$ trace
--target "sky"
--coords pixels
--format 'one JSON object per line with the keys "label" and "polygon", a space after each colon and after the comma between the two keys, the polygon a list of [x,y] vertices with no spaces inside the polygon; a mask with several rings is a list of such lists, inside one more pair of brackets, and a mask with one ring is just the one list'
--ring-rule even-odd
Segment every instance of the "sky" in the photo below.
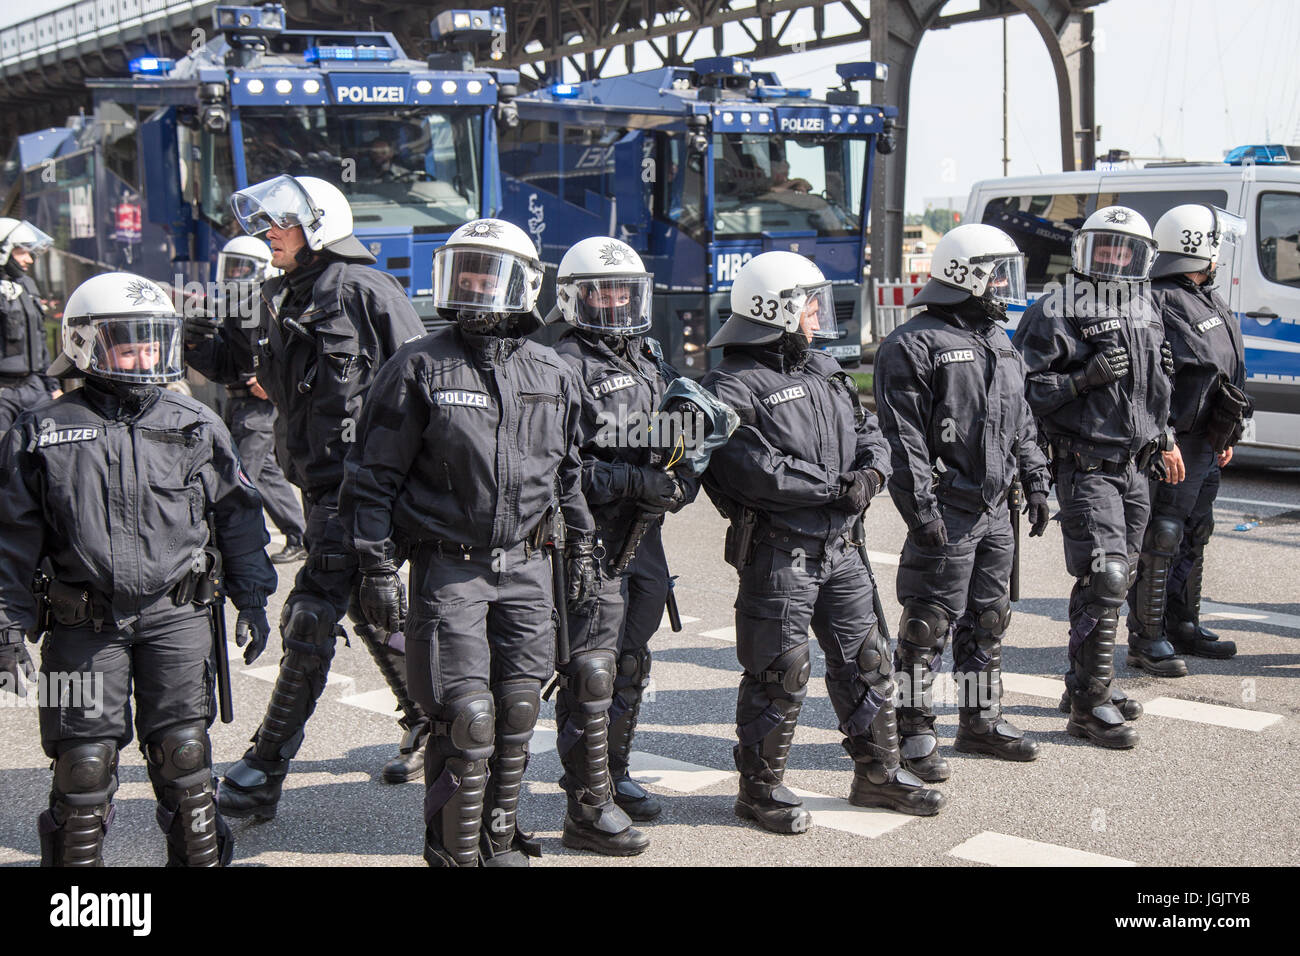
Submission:
{"label": "sky", "polygon": [[[1217,160],[1235,144],[1274,142],[1300,144],[1300,2],[1296,0],[1108,0],[1096,6],[1096,118],[1101,127],[1098,155],[1114,147],[1136,156]],[[919,48],[911,85],[906,212],[921,212],[929,205],[962,207],[974,181],[1002,176],[1002,26],[998,20],[927,33]],[[1045,46],[1025,16],[1015,16],[1008,23],[1010,175],[1051,173],[1061,169],[1055,83]],[[864,41],[761,61],[761,68],[775,71],[786,85],[811,87],[816,96],[839,84],[834,63],[870,59],[870,44]],[[7,4],[0,16],[0,26],[67,5],[63,0],[32,0],[24,4]],[[829,30],[844,29],[848,16],[832,7],[827,14]],[[724,53],[744,42],[736,27],[727,27]],[[976,0],[951,0],[945,13],[977,8]],[[811,38],[811,12],[800,15]],[[638,54],[638,65],[653,63],[652,57]],[[704,45],[697,55],[713,53]]]}

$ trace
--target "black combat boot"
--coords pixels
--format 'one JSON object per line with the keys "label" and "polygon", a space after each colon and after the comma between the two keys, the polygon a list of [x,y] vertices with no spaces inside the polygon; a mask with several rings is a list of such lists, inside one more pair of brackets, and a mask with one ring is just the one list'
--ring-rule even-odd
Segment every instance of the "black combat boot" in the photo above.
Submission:
{"label": "black combat boot", "polygon": [[937,814],[947,802],[938,790],[925,787],[922,781],[908,770],[902,767],[895,707],[891,695],[886,698],[873,719],[867,734],[843,740],[845,748],[854,761],[854,773],[848,801],[855,806],[882,808],[917,816],[929,816]]}

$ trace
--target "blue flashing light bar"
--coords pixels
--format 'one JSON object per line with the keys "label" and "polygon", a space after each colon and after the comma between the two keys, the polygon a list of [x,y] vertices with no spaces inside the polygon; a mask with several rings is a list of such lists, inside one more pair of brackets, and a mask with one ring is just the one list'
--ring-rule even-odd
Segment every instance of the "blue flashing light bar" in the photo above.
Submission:
{"label": "blue flashing light bar", "polygon": [[757,96],[759,100],[785,98],[811,98],[811,89],[803,88],[792,88],[776,86],[764,86],[757,87]]}
{"label": "blue flashing light bar", "polygon": [[549,88],[552,95],[558,98],[569,99],[577,98],[580,94],[580,89],[577,85],[564,83],[555,83]]}
{"label": "blue flashing light bar", "polygon": [[396,58],[396,51],[389,47],[357,46],[330,46],[309,47],[303,55],[306,63],[337,62],[364,62],[391,61]]}
{"label": "blue flashing light bar", "polygon": [[1229,165],[1240,165],[1250,162],[1261,165],[1286,163],[1291,160],[1284,145],[1277,144],[1265,144],[1261,145],[1244,145],[1235,148],[1228,153],[1224,162]]}
{"label": "blue flashing light bar", "polygon": [[174,59],[162,57],[145,56],[129,60],[129,73],[137,75],[164,75],[170,72],[175,66]]}

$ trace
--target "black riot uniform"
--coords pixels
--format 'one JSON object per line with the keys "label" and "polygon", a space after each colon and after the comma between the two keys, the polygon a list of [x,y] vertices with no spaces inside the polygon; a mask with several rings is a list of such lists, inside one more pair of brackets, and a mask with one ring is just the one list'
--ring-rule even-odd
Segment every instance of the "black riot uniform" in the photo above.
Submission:
{"label": "black riot uniform", "polygon": [[33,408],[49,400],[59,383],[44,372],[50,364],[44,323],[45,315],[34,281],[11,256],[0,270],[0,323],[3,333],[3,350],[0,356],[0,434],[9,428],[21,412]]}
{"label": "black riot uniform", "polygon": [[[425,858],[432,865],[518,865],[537,848],[516,830],[517,807],[543,683],[553,672],[555,644],[552,568],[546,554],[558,506],[571,543],[584,540],[589,555],[594,525],[581,492],[582,466],[577,443],[581,402],[573,371],[550,348],[499,329],[471,333],[458,326],[439,330],[402,348],[379,374],[366,405],[357,449],[349,458],[343,510],[362,570],[369,577],[410,560],[411,601],[406,633],[411,692],[434,719],[426,759]],[[613,675],[607,670],[588,677],[609,689]]]}
{"label": "black riot uniform", "polygon": [[1001,646],[1010,618],[1009,582],[1015,547],[1007,496],[1017,476],[1045,524],[1049,474],[1024,393],[1024,364],[1002,327],[988,314],[982,299],[953,290],[954,303],[932,304],[887,336],[876,355],[874,385],[879,419],[892,453],[891,496],[909,528],[897,577],[897,595],[904,608],[894,662],[902,689],[899,715],[903,760],[922,780],[941,781],[949,772],[938,751],[931,694],[935,666],[951,633],[959,703],[958,750],[1031,761],[1038,748],[1001,715]]}
{"label": "black riot uniform", "polygon": [[[1234,656],[1237,646],[1200,625],[1200,609],[1205,550],[1213,531],[1213,506],[1220,484],[1219,454],[1239,437],[1241,420],[1250,410],[1245,394],[1245,362],[1240,327],[1234,315],[1209,282],[1199,285],[1183,273],[1156,278],[1151,287],[1151,299],[1162,320],[1175,367],[1170,418],[1185,468],[1185,478],[1177,484],[1152,481],[1152,511],[1143,544],[1137,579],[1129,596],[1130,648],[1168,645],[1167,652],[1226,659]],[[1161,271],[1161,259],[1157,259],[1155,270]]]}
{"label": "black riot uniform", "polygon": [[[662,620],[670,584],[661,535],[662,516],[653,521],[635,551],[635,557],[622,575],[614,574],[611,565],[617,559],[639,514],[645,509],[676,512],[695,498],[699,479],[685,476],[664,486],[672,489],[672,503],[650,501],[673,449],[659,448],[644,426],[662,406],[665,390],[678,374],[664,360],[657,340],[639,335],[619,336],[575,328],[559,340],[555,350],[572,365],[582,385],[581,448],[583,468],[583,491],[595,519],[597,537],[605,550],[598,601],[592,613],[570,615],[571,662],[559,667],[561,686],[556,705],[557,745],[567,772],[562,784],[571,797],[570,815],[581,814],[583,801],[594,802],[607,785],[600,775],[600,751],[606,746],[604,720],[608,712],[608,770],[614,801],[635,820],[652,820],[662,811],[658,801],[628,775],[631,745],[651,663],[650,639]],[[613,669],[612,698],[588,700],[586,673],[594,669]]]}
{"label": "black riot uniform", "polygon": [[1077,579],[1069,602],[1071,668],[1065,677],[1071,708],[1068,732],[1107,747],[1125,748],[1135,746],[1138,734],[1125,721],[1140,715],[1140,707],[1123,696],[1114,684],[1114,650],[1119,612],[1133,578],[1150,509],[1148,471],[1162,448],[1173,444],[1167,429],[1171,387],[1162,363],[1163,325],[1140,283],[1102,282],[1071,272],[1070,281],[1040,298],[1027,309],[1013,338],[1027,365],[1027,398],[1039,424],[1040,436],[1050,444],[1067,570]]}
{"label": "black riot uniform", "polygon": [[[423,333],[422,326],[401,285],[391,276],[365,265],[374,259],[352,238],[346,251],[300,252],[298,267],[263,284],[260,322],[248,355],[241,336],[202,339],[187,352],[187,360],[216,381],[236,384],[250,365],[282,420],[276,430],[278,460],[286,466],[288,479],[301,489],[307,518],[305,540],[309,553],[280,619],[284,653],[266,716],[244,758],[228,771],[221,792],[222,809],[231,816],[273,817],[290,760],[300,748],[306,722],[324,688],[342,617],[354,603],[360,575],[337,511],[345,457],[357,438],[363,403],[380,366],[406,341]],[[362,622],[358,608],[350,608],[355,628],[397,697],[405,732],[399,756],[384,769],[385,780],[404,781],[419,771],[428,720],[406,690],[401,639]]]}
{"label": "black riot uniform", "polygon": [[157,821],[167,836],[168,865],[219,865],[229,861],[233,843],[216,807],[209,727],[215,715],[212,612],[193,603],[208,566],[204,550],[220,552],[227,591],[238,608],[260,615],[277,579],[264,550],[267,539],[258,494],[244,473],[228,433],[212,412],[195,400],[149,385],[127,387],[88,376],[86,385],[17,420],[0,447],[0,631],[8,641],[39,632],[41,608],[32,592],[33,574],[41,562],[53,572],[47,598],[52,619],[42,647],[40,724],[43,748],[55,762],[50,807],[39,820],[44,865],[102,865],[102,841],[111,819],[119,750],[132,740],[132,692],[135,700],[134,723],[158,802]]}
{"label": "black riot uniform", "polygon": [[304,517],[298,494],[286,478],[276,458],[275,437],[277,414],[275,406],[269,399],[254,394],[248,382],[254,378],[252,338],[259,326],[258,317],[261,305],[260,283],[240,282],[225,290],[222,326],[226,341],[244,338],[240,346],[232,350],[232,358],[249,362],[240,371],[240,381],[227,385],[227,399],[224,416],[247,472],[257,486],[267,513],[286,540],[285,548],[272,558],[276,564],[303,558]]}
{"label": "black riot uniform", "polygon": [[[807,635],[810,624],[826,658],[826,686],[855,769],[850,802],[928,816],[939,811],[944,799],[901,766],[890,653],[873,608],[873,584],[865,564],[860,509],[890,474],[889,450],[874,416],[860,409],[852,382],[827,353],[808,350],[798,331],[766,343],[727,345],[721,362],[701,382],[737,412],[741,424],[728,443],[715,452],[703,479],[705,490],[730,521],[725,558],[741,572],[736,607],[737,656],[744,669],[738,695],[736,763],[741,775],[737,813],[781,833],[807,830],[810,817],[782,781],[811,666]],[[866,489],[856,501],[849,492],[856,484]]]}

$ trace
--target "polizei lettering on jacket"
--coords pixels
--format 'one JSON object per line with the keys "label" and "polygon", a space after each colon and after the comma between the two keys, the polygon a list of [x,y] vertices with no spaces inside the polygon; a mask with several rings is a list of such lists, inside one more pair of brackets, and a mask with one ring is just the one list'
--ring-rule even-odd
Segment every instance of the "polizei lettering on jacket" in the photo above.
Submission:
{"label": "polizei lettering on jacket", "polygon": [[405,86],[341,86],[336,88],[336,98],[339,103],[405,103]]}
{"label": "polizei lettering on jacket", "polygon": [[485,393],[461,390],[441,390],[434,393],[434,398],[439,405],[449,405],[482,408],[489,408],[488,397]]}
{"label": "polizei lettering on jacket", "polygon": [[593,397],[598,398],[616,391],[634,386],[635,380],[630,374],[621,374],[608,377],[590,387]]}
{"label": "polizei lettering on jacket", "polygon": [[50,429],[42,431],[39,436],[38,446],[43,447],[66,443],[88,441],[98,437],[100,430],[96,427],[77,427],[79,428]]}
{"label": "polizei lettering on jacket", "polygon": [[771,408],[775,407],[780,404],[793,400],[806,397],[807,393],[805,387],[801,385],[795,385],[784,388],[761,399],[762,403]]}
{"label": "polizei lettering on jacket", "polygon": [[1091,326],[1081,328],[1082,335],[1086,338],[1091,338],[1097,335],[1110,331],[1121,329],[1121,322],[1117,318],[1103,321]]}
{"label": "polizei lettering on jacket", "polygon": [[1203,334],[1209,330],[1223,325],[1222,319],[1217,316],[1213,316],[1196,324],[1195,328],[1199,333]]}
{"label": "polizei lettering on jacket", "polygon": [[970,349],[958,349],[940,353],[936,359],[937,364],[942,365],[958,362],[973,362],[975,358],[974,351]]}

